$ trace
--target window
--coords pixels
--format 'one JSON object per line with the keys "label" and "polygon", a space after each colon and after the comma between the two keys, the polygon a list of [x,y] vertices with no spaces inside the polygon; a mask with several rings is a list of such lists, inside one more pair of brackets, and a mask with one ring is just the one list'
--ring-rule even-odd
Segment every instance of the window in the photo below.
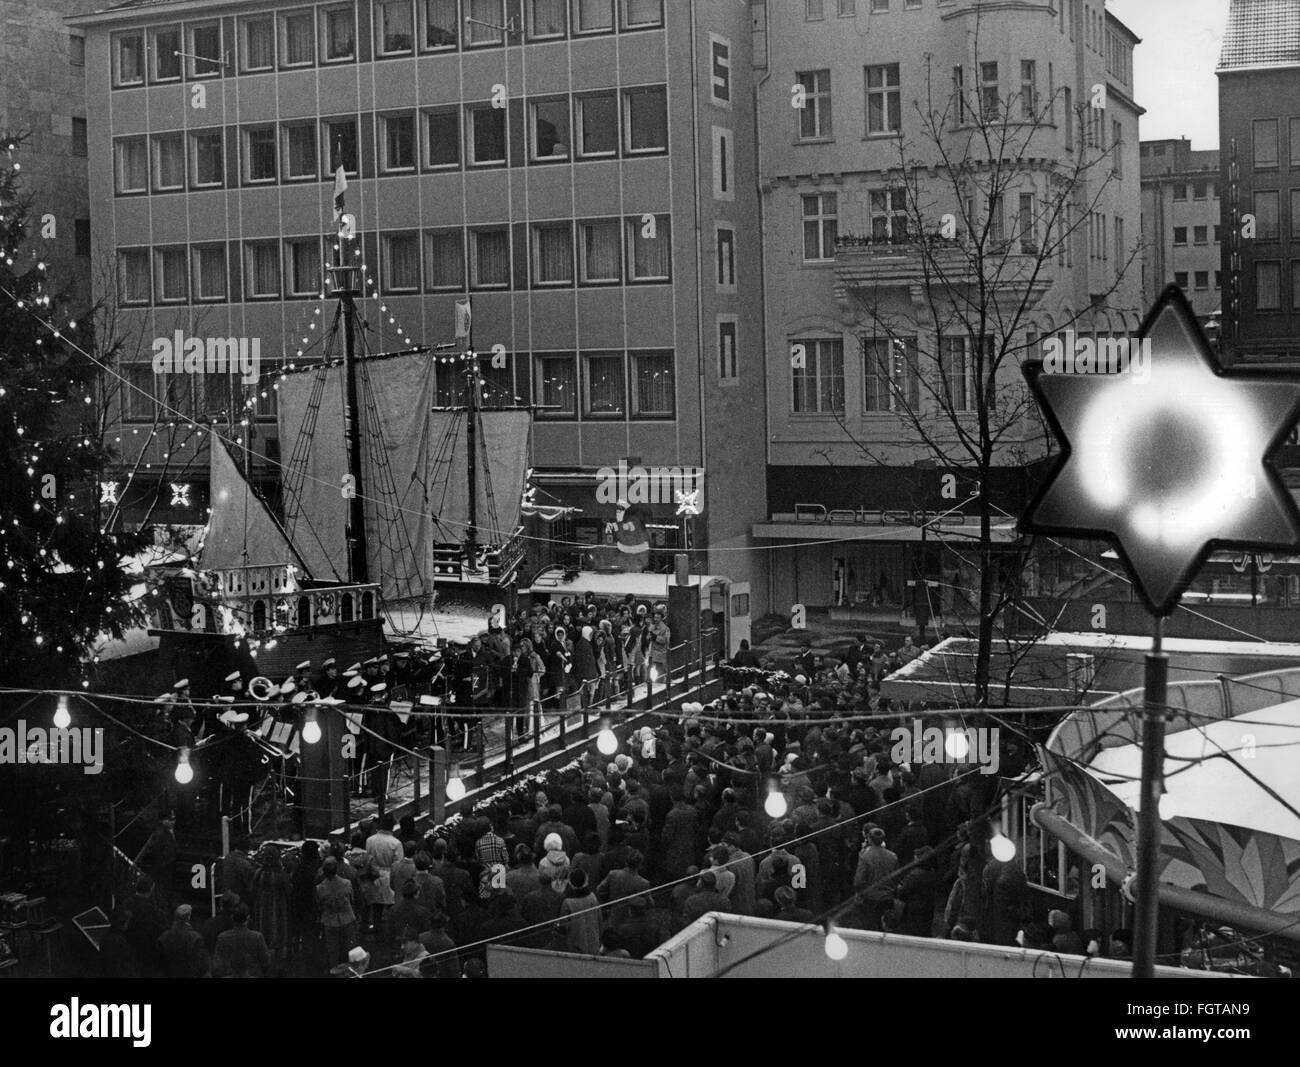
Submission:
{"label": "window", "polygon": [[177,133],[157,136],[153,140],[153,170],[155,191],[165,191],[183,189],[185,182],[185,158],[183,134]]}
{"label": "window", "polygon": [[1208,290],[1209,286],[1209,271],[1196,271],[1194,275],[1195,285],[1196,290]]}
{"label": "window", "polygon": [[456,107],[428,113],[426,117],[426,166],[431,168],[458,167],[460,163],[460,112]]}
{"label": "window", "polygon": [[969,337],[952,335],[940,337],[939,382],[938,395],[941,406],[954,412],[967,412],[973,410],[972,401],[971,379],[974,369],[969,358]]}
{"label": "window", "polygon": [[889,0],[871,0],[871,11],[874,13],[887,13],[889,9]]}
{"label": "window", "polygon": [[667,150],[667,123],[666,90],[661,86],[627,90],[624,94],[624,126],[626,133],[626,151],[630,153],[643,153],[662,152]]}
{"label": "window", "polygon": [[532,228],[532,271],[533,283],[538,286],[555,285],[572,285],[574,280],[574,264],[572,226],[569,222],[536,224]]}
{"label": "window", "polygon": [[1215,225],[1213,229],[1214,233],[1214,243],[1217,244],[1221,243],[1221,239],[1222,225]]}
{"label": "window", "polygon": [[458,44],[460,23],[457,7],[457,0],[424,0],[423,10],[424,16],[424,47],[428,50],[454,49]]}
{"label": "window", "polygon": [[143,36],[138,33],[120,35],[114,39],[114,53],[116,85],[138,85],[144,81],[144,45]]}
{"label": "window", "polygon": [[1198,181],[1193,184],[1194,198],[1197,200],[1203,200],[1207,199],[1208,189],[1208,183],[1204,181]]}
{"label": "window", "polygon": [[1256,220],[1256,237],[1260,240],[1277,240],[1280,235],[1280,193],[1275,190],[1256,190],[1254,194],[1254,212]]}
{"label": "window", "polygon": [[991,242],[1000,243],[1005,239],[1005,228],[1004,203],[1001,195],[993,195],[988,198],[988,237]]}
{"label": "window", "polygon": [[155,250],[154,258],[156,274],[155,284],[159,302],[174,303],[185,302],[188,298],[188,271],[187,252],[184,247],[159,249]]}
{"label": "window", "polygon": [[189,40],[189,77],[194,78],[210,77],[220,75],[224,64],[220,24],[215,23],[204,25],[191,25],[187,27]]}
{"label": "window", "polygon": [[1275,169],[1278,165],[1278,122],[1273,118],[1253,121],[1253,162],[1255,169]]}
{"label": "window", "polygon": [[274,298],[280,295],[281,282],[279,244],[273,241],[251,242],[246,247],[246,294],[248,298]]}
{"label": "window", "polygon": [[197,188],[221,187],[224,180],[223,134],[220,130],[191,133],[191,154],[192,184]]}
{"label": "window", "polygon": [[473,230],[470,234],[470,262],[471,286],[475,288],[508,288],[511,280],[510,239],[508,228],[497,228]]}
{"label": "window", "polygon": [[489,107],[474,107],[470,108],[471,160],[474,165],[498,165],[506,163],[506,110]]}
{"label": "window", "polygon": [[1173,227],[1173,244],[1177,247],[1186,245],[1188,236],[1188,226]]}
{"label": "window", "polygon": [[845,390],[842,339],[821,339],[798,340],[791,343],[802,346],[804,353],[804,366],[793,368],[793,411],[797,413],[843,413],[845,405]]}
{"label": "window", "polygon": [[325,62],[339,62],[354,59],[356,52],[356,31],[354,10],[351,4],[323,9],[321,15],[322,48]]}
{"label": "window", "polygon": [[575,32],[583,34],[588,33],[606,33],[614,30],[614,0],[573,0]]}
{"label": "window", "polygon": [[383,169],[387,171],[413,169],[416,163],[415,150],[415,118],[409,114],[383,116],[384,142],[384,152]]}
{"label": "window", "polygon": [[1072,92],[1070,88],[1064,88],[1063,97],[1065,124],[1065,133],[1066,147],[1068,151],[1073,151],[1074,145],[1074,122],[1075,116]]}
{"label": "window", "polygon": [[901,117],[900,68],[898,64],[884,65],[866,67],[867,125],[867,135],[897,133],[901,131]]}
{"label": "window", "polygon": [[1289,122],[1289,148],[1290,164],[1292,168],[1300,167],[1300,118],[1291,118]]}
{"label": "window", "polygon": [[227,297],[227,273],[226,250],[224,245],[200,245],[193,248],[192,256],[193,264],[193,286],[196,301],[224,301]]}
{"label": "window", "polygon": [[871,190],[869,194],[870,218],[872,241],[876,243],[899,243],[905,241],[908,233],[908,221],[906,205],[906,193],[904,189],[887,189],[885,190]]}
{"label": "window", "polygon": [[316,238],[291,239],[286,242],[286,253],[288,276],[288,294],[292,296],[313,296],[319,294],[323,287],[323,261],[320,241]]}
{"label": "window", "polygon": [[663,0],[620,0],[622,11],[622,25],[625,30],[630,30],[663,26]]}
{"label": "window", "polygon": [[128,249],[119,251],[118,262],[119,299],[122,304],[148,304],[151,299],[150,257],[147,249]]}
{"label": "window", "polygon": [[837,13],[839,17],[856,17],[856,0],[838,0]]}
{"label": "window", "polygon": [[1174,281],[1175,285],[1184,290],[1188,289],[1189,274],[1185,271],[1179,271],[1174,273]]}
{"label": "window", "polygon": [[296,123],[284,126],[284,152],[286,177],[290,179],[313,179],[317,177],[317,158],[316,127],[314,123]]}
{"label": "window", "polygon": [[1214,287],[1216,291],[1222,289],[1222,271],[1217,269],[1214,273]]}
{"label": "window", "polygon": [[419,236],[414,233],[386,234],[382,237],[383,265],[383,289],[388,292],[419,291],[420,285],[420,249]]}
{"label": "window", "polygon": [[245,181],[250,182],[274,182],[277,177],[276,132],[274,125],[245,130]]}
{"label": "window", "polygon": [[538,412],[538,418],[575,418],[577,414],[577,396],[574,358],[571,354],[553,355],[537,355],[535,362],[535,392],[536,402],[543,410]]}
{"label": "window", "polygon": [[650,217],[635,216],[627,220],[629,269],[628,276],[630,282],[667,281],[671,276],[671,242],[670,219],[666,214]]}
{"label": "window", "polygon": [[274,69],[275,61],[275,31],[273,19],[269,18],[248,19],[242,24],[243,36],[242,70],[250,72]]}
{"label": "window", "polygon": [[724,381],[730,381],[738,378],[737,361],[737,338],[738,324],[735,319],[720,319],[717,324],[717,353],[719,378]]}
{"label": "window", "polygon": [[553,99],[540,100],[530,104],[532,139],[530,149],[533,160],[563,160],[569,157],[569,102],[567,96]]}
{"label": "window", "polygon": [[1276,261],[1257,261],[1255,265],[1256,309],[1262,311],[1274,311],[1280,309],[1281,263]]}
{"label": "window", "polygon": [[1114,161],[1114,171],[1117,176],[1123,177],[1123,130],[1122,123],[1117,120],[1112,122],[1112,145]]}
{"label": "window", "polygon": [[187,374],[174,374],[163,375],[163,385],[162,403],[168,415],[177,414],[188,416],[196,414],[195,405],[197,389],[194,378]]}
{"label": "window", "polygon": [[502,0],[464,0],[465,19],[467,26],[468,46],[483,46],[502,43],[503,37],[503,29],[506,23]]}
{"label": "window", "polygon": [[616,284],[622,281],[622,250],[619,220],[611,219],[579,222],[580,281],[585,284]]}
{"label": "window", "polygon": [[955,123],[960,126],[968,121],[969,115],[965,93],[964,67],[958,66],[953,68],[952,82],[953,94],[953,100],[951,108]]}
{"label": "window", "polygon": [[115,145],[116,163],[116,190],[118,194],[141,193],[148,191],[148,148],[144,137],[118,140]]}
{"label": "window", "polygon": [[180,80],[181,74],[181,37],[180,30],[174,27],[152,30],[149,35],[150,40],[151,62],[150,78],[155,82]]}
{"label": "window", "polygon": [[313,10],[286,13],[281,19],[281,56],[283,66],[299,66],[310,65],[315,62],[315,26]]}
{"label": "window", "polygon": [[78,67],[84,67],[85,63],[85,37],[79,34],[69,34],[69,61],[70,65]]}
{"label": "window", "polygon": [[425,236],[426,260],[426,283],[429,289],[463,291],[465,287],[465,259],[463,230],[457,229],[429,231]]}
{"label": "window", "polygon": [[1198,225],[1193,228],[1193,236],[1194,244],[1199,245],[1208,245],[1208,226],[1202,225]]}
{"label": "window", "polygon": [[999,79],[998,62],[984,62],[980,64],[981,94],[981,111],[984,119],[996,119],[1000,114]]}
{"label": "window", "polygon": [[412,52],[414,43],[411,0],[385,0],[378,5],[377,50],[380,55],[390,55]]}
{"label": "window", "polygon": [[615,93],[611,92],[576,97],[579,140],[578,151],[583,158],[589,158],[615,155],[618,149],[619,137],[618,109]]}
{"label": "window", "polygon": [[73,156],[84,157],[88,155],[88,133],[87,120],[83,117],[71,117],[71,135]]}
{"label": "window", "polygon": [[[1292,189],[1290,192],[1290,230],[1292,238],[1300,238],[1300,189]],[[1218,241],[1217,231],[1220,227],[1216,227],[1216,244]]]}
{"label": "window", "polygon": [[736,286],[735,253],[735,232],[732,228],[719,226],[716,232],[716,259],[717,263],[716,284],[719,289],[732,289]]}
{"label": "window", "polygon": [[734,159],[732,148],[732,135],[730,130],[715,126],[712,130],[713,151],[712,156],[713,184],[713,195],[716,200],[734,200],[734,177],[733,173]]}
{"label": "window", "polygon": [[356,119],[326,120],[324,127],[330,161],[330,175],[335,173],[341,164],[347,174],[356,174],[358,170],[358,144]]}
{"label": "window", "polygon": [[799,135],[800,140],[811,140],[831,137],[833,128],[830,71],[826,70],[797,73],[796,81],[803,89],[803,107],[798,111]]}
{"label": "window", "polygon": [[805,20],[809,21],[816,20],[824,19],[824,9],[823,0],[805,0]]}
{"label": "window", "polygon": [[156,380],[151,363],[132,363],[123,365],[124,377],[122,392],[123,418],[129,422],[152,422],[156,416],[158,408],[158,392]]}
{"label": "window", "polygon": [[1019,197],[1017,223],[1018,235],[1021,252],[1027,254],[1036,254],[1038,250],[1038,230],[1035,206],[1035,196],[1031,193],[1020,193]]}
{"label": "window", "polygon": [[838,194],[833,193],[802,195],[802,213],[804,256],[804,262],[832,261],[835,254],[835,245],[838,235]]}
{"label": "window", "polygon": [[1038,104],[1036,74],[1036,62],[1032,60],[1021,60],[1021,107],[1022,117],[1027,120],[1032,120],[1036,118],[1038,111]]}
{"label": "window", "polygon": [[531,39],[562,37],[566,31],[566,7],[568,0],[528,0],[528,32]]}
{"label": "window", "polygon": [[1119,263],[1127,253],[1127,249],[1125,237],[1125,222],[1123,218],[1117,216],[1114,220],[1115,244],[1114,249],[1118,267]]}
{"label": "window", "polygon": [[225,413],[230,407],[232,398],[231,377],[230,373],[204,373],[202,381],[202,404],[201,413],[205,415],[219,415]]}
{"label": "window", "polygon": [[626,412],[625,361],[622,353],[592,353],[584,356],[585,370],[584,415],[592,417],[622,417]]}
{"label": "window", "polygon": [[74,219],[74,255],[81,257],[89,257],[91,253],[91,235],[90,220],[83,218]]}
{"label": "window", "polygon": [[675,389],[673,356],[671,352],[635,352],[631,355],[633,368],[633,416],[645,418],[672,418],[675,410]]}
{"label": "window", "polygon": [[861,341],[865,390],[864,411],[871,412],[906,411],[916,414],[920,412],[920,385],[919,381],[917,341],[914,337],[880,338],[865,338]]}

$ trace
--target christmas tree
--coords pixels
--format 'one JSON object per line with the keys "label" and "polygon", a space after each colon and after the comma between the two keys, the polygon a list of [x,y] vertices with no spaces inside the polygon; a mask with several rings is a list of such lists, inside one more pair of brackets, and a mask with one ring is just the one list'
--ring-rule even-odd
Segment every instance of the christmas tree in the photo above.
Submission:
{"label": "christmas tree", "polygon": [[68,287],[51,277],[34,224],[34,191],[25,188],[21,165],[22,137],[0,134],[0,687],[80,688],[83,658],[104,633],[119,637],[138,615],[127,598],[133,579],[119,566],[122,558],[140,548],[135,535],[102,532],[97,475],[108,457],[98,431],[97,374],[89,312],[78,315],[68,305]]}

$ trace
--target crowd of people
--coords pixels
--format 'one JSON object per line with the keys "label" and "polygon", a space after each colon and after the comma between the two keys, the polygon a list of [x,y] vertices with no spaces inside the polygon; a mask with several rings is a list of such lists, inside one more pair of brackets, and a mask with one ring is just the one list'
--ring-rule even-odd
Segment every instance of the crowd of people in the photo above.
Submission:
{"label": "crowd of people", "polygon": [[[534,789],[517,788],[469,816],[420,832],[413,818],[369,820],[347,842],[233,850],[223,859],[219,911],[200,932],[182,905],[164,930],[153,878],[113,914],[114,951],[104,955],[122,973],[182,975],[375,974],[399,977],[482,975],[488,942],[640,958],[697,918],[712,911],[813,923],[833,910],[837,926],[1124,956],[1126,932],[1075,931],[1071,915],[1061,910],[1036,918],[1020,860],[1000,861],[990,853],[990,815],[996,811],[996,777],[965,774],[949,763],[894,763],[890,709],[878,696],[879,682],[893,664],[917,653],[910,641],[890,654],[866,638],[851,654],[831,659],[800,649],[795,674],[767,674],[766,688],[734,684],[710,705],[689,704],[626,737],[620,755],[601,756],[593,743],[580,761]],[[509,632],[488,640],[516,649]],[[768,800],[773,789],[785,800],[775,810]],[[753,669],[743,651],[734,666]]]}

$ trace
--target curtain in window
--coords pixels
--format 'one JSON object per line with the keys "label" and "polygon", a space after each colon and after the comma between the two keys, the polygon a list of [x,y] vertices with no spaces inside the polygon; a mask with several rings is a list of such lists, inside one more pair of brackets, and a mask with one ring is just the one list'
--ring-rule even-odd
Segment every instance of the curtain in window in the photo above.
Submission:
{"label": "curtain in window", "polygon": [[291,244],[291,270],[292,292],[297,293],[312,293],[319,292],[321,287],[321,265],[319,249],[315,241],[298,241]]}
{"label": "curtain in window", "polygon": [[149,253],[142,251],[133,251],[122,254],[120,271],[121,281],[121,299],[126,302],[145,303],[150,299]]}
{"label": "curtain in window", "polygon": [[639,219],[634,220],[629,224],[632,230],[633,251],[633,277],[639,280],[666,278],[670,275],[669,262],[669,223],[666,216],[658,216],[656,223],[656,235],[652,238],[642,237],[642,225]]}
{"label": "curtain in window", "polygon": [[220,299],[226,297],[225,252],[223,247],[204,247],[196,250],[197,295],[201,299]]}
{"label": "curtain in window", "polygon": [[327,40],[327,59],[345,59],[354,56],[355,38],[353,10],[349,7],[345,9],[326,12]]}
{"label": "curtain in window", "polygon": [[842,343],[838,341],[823,341],[817,343],[818,367],[818,395],[819,405],[817,410],[825,412],[844,411],[844,376]]}
{"label": "curtain in window", "polygon": [[409,51],[413,45],[413,34],[411,18],[411,9],[408,0],[399,0],[384,4],[382,11],[383,31],[383,51],[388,52]]}
{"label": "curtain in window", "polygon": [[459,21],[456,0],[426,0],[425,7],[426,46],[430,48],[453,48],[457,45]]}
{"label": "curtain in window", "polygon": [[227,411],[231,403],[231,379],[228,374],[214,373],[203,374],[203,387],[202,410],[204,414],[214,414]]}
{"label": "curtain in window", "polygon": [[475,44],[499,42],[503,39],[500,27],[504,26],[503,7],[502,0],[466,0],[467,17],[476,21],[469,22],[469,42]]}
{"label": "curtain in window", "polygon": [[251,264],[251,294],[258,296],[278,295],[280,290],[279,269],[279,262],[276,245],[253,245],[250,256]]}
{"label": "curtain in window", "polygon": [[173,374],[164,376],[165,384],[163,398],[168,410],[168,414],[175,412],[184,415],[195,415],[196,398],[193,378],[186,374]]}
{"label": "curtain in window", "polygon": [[142,80],[143,75],[142,64],[143,47],[141,38],[133,36],[120,39],[118,43],[119,47],[119,80],[123,82],[133,82]]}
{"label": "curtain in window", "polygon": [[582,151],[585,155],[612,154],[618,150],[618,122],[616,101],[613,94],[580,98],[580,109],[582,129]]}
{"label": "curtain in window", "polygon": [[663,20],[662,0],[623,0],[625,7],[625,26],[642,26],[661,25]]}
{"label": "curtain in window", "polygon": [[291,177],[309,177],[316,175],[316,147],[314,126],[292,126],[287,128],[288,172]]}
{"label": "curtain in window", "polygon": [[195,142],[195,180],[197,184],[220,184],[223,178],[222,138],[220,134],[210,135],[197,135]]}
{"label": "curtain in window", "polygon": [[180,77],[180,57],[175,54],[180,50],[180,35],[178,30],[158,31],[153,36],[154,62],[155,77],[159,79],[172,79]]}
{"label": "curtain in window", "polygon": [[274,180],[276,176],[276,134],[273,128],[249,131],[247,138],[249,153],[249,171],[248,176],[250,180]]}
{"label": "curtain in window", "polygon": [[588,394],[587,400],[589,413],[599,415],[623,414],[625,401],[625,390],[623,376],[623,355],[611,355],[587,356]]}
{"label": "curtain in window", "polygon": [[565,31],[565,6],[569,0],[530,0],[530,32],[533,36],[562,35]]}
{"label": "curtain in window", "polygon": [[152,419],[156,410],[157,398],[157,385],[151,363],[127,364],[125,368],[125,382],[122,389],[124,416],[127,420],[147,420]]}
{"label": "curtain in window", "polygon": [[558,409],[547,414],[575,413],[574,365],[572,357],[546,357],[538,360],[538,391],[539,401],[542,406]]}
{"label": "curtain in window", "polygon": [[967,411],[967,395],[966,378],[967,370],[966,347],[966,338],[949,336],[941,339],[940,367],[941,379],[941,398],[947,400],[955,411]]}
{"label": "curtain in window", "polygon": [[508,286],[510,279],[509,244],[508,232],[502,230],[496,231],[482,231],[474,233],[475,251],[475,284],[482,286]]}
{"label": "curtain in window", "polygon": [[156,143],[159,169],[157,179],[159,188],[178,188],[184,185],[184,155],[182,138],[178,135],[160,138]]}
{"label": "curtain in window", "polygon": [[161,296],[163,300],[184,300],[187,296],[187,282],[186,255],[184,249],[171,249],[158,252]]}
{"label": "curtain in window", "polygon": [[387,154],[386,163],[389,168],[408,167],[414,166],[414,152],[413,148],[414,134],[413,119],[408,116],[400,116],[384,120],[387,134]]}
{"label": "curtain in window", "polygon": [[566,224],[561,226],[539,226],[534,228],[536,280],[540,283],[572,282],[573,278],[571,229]]}
{"label": "curtain in window", "polygon": [[219,26],[195,27],[191,32],[191,51],[194,57],[192,61],[194,73],[199,75],[214,74],[220,72],[221,50],[221,36]]}
{"label": "curtain in window", "polygon": [[147,189],[148,173],[147,148],[144,141],[121,142],[120,149],[122,163],[121,186],[123,191]]}
{"label": "curtain in window", "polygon": [[271,19],[245,23],[246,45],[245,66],[250,69],[265,69],[274,66],[274,27]]}
{"label": "curtain in window", "polygon": [[330,169],[332,174],[341,163],[348,172],[355,172],[357,168],[357,142],[356,125],[352,119],[328,124]]}
{"label": "curtain in window", "polygon": [[389,236],[386,240],[386,249],[388,262],[387,287],[391,289],[419,289],[419,264],[418,239],[413,235]]}
{"label": "curtain in window", "polygon": [[576,6],[578,23],[577,30],[584,32],[593,32],[612,29],[614,24],[613,9],[613,0],[576,0]]}
{"label": "curtain in window", "polygon": [[674,390],[672,357],[668,355],[636,355],[636,415],[671,414],[674,409]]}
{"label": "curtain in window", "polygon": [[630,90],[627,95],[630,126],[629,135],[629,148],[634,151],[645,151],[665,148],[667,144],[666,125],[666,102],[665,91],[661,89]]}
{"label": "curtain in window", "polygon": [[568,156],[569,131],[568,98],[558,101],[546,101],[535,104],[533,109],[534,121],[534,143],[533,148],[536,158],[564,158]]}
{"label": "curtain in window", "polygon": [[432,113],[427,116],[428,146],[428,165],[433,166],[456,166],[460,160],[458,111],[445,111]]}
{"label": "curtain in window", "polygon": [[289,64],[306,64],[314,61],[314,18],[311,12],[286,16],[284,21],[285,31],[285,62]]}
{"label": "curtain in window", "polygon": [[428,238],[429,259],[428,264],[428,283],[431,288],[448,288],[461,289],[464,285],[463,239],[460,231],[430,234]]}
{"label": "curtain in window", "polygon": [[584,281],[621,281],[621,248],[617,221],[588,223],[583,225],[583,245]]}

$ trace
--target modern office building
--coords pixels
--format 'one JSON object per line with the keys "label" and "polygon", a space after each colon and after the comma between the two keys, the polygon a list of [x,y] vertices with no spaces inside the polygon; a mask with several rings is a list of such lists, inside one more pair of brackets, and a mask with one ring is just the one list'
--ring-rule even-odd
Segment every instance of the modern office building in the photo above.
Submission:
{"label": "modern office building", "polygon": [[[974,510],[981,492],[999,509],[992,540],[1010,545],[1031,483],[1025,464],[1042,455],[1042,432],[1027,421],[1000,437],[986,485],[977,485],[960,438],[975,429],[978,385],[995,398],[1023,396],[1020,364],[1049,336],[1119,337],[1136,329],[1142,311],[1138,123],[1141,110],[1132,97],[1132,54],[1138,39],[1101,4],[1075,0],[1007,5],[943,0],[802,0],[768,6],[759,107],[768,377],[768,516],[754,534],[774,547],[771,603],[822,606],[885,626],[913,608],[922,579],[933,586],[934,615],[972,583],[956,557],[941,557],[939,544],[970,543]],[[974,381],[978,343],[1011,350],[992,386]]]}
{"label": "modern office building", "polygon": [[1140,151],[1142,199],[1142,236],[1144,244],[1143,299],[1149,305],[1168,284],[1178,284],[1204,324],[1220,309],[1222,285],[1222,232],[1218,150],[1194,151],[1186,138],[1141,142]]}
{"label": "modern office building", "polygon": [[[264,365],[318,358],[333,303],[320,300],[338,164],[347,174],[346,202],[375,293],[362,307],[368,349],[381,352],[452,340],[454,302],[470,295],[475,349],[505,353],[504,367],[483,362],[487,401],[537,403],[531,455],[539,502],[580,508],[560,530],[562,540],[599,543],[615,511],[604,483],[621,463],[704,489],[691,534],[695,569],[746,580],[755,553],[740,552],[763,508],[763,377],[749,5],[731,0],[355,0],[284,5],[188,1],[126,3],[73,21],[85,38],[95,256],[115,261],[119,310],[142,343],[123,369],[137,390],[124,396],[121,487],[135,521],[199,523],[207,506],[203,437],[159,417],[155,397],[242,434],[238,416],[251,392],[225,376],[177,380],[153,374],[149,340],[186,333],[259,339]],[[274,377],[257,386],[252,475],[271,495],[289,443],[276,441]],[[683,533],[673,492],[643,493],[656,558],[669,560]],[[438,399],[457,403],[463,380],[450,365]],[[191,487],[172,507],[171,482]]]}
{"label": "modern office building", "polygon": [[34,246],[49,266],[49,276],[56,286],[70,285],[74,304],[86,305],[90,297],[91,237],[87,165],[88,133],[85,91],[85,42],[80,30],[69,30],[64,17],[91,10],[94,0],[0,0],[0,133],[23,137],[12,159],[20,165],[26,192],[33,196],[30,218]]}
{"label": "modern office building", "polygon": [[1228,360],[1237,363],[1274,363],[1300,360],[1300,179],[1300,48],[1300,8],[1286,0],[1231,0],[1218,71],[1222,202],[1224,298],[1222,344]]}

